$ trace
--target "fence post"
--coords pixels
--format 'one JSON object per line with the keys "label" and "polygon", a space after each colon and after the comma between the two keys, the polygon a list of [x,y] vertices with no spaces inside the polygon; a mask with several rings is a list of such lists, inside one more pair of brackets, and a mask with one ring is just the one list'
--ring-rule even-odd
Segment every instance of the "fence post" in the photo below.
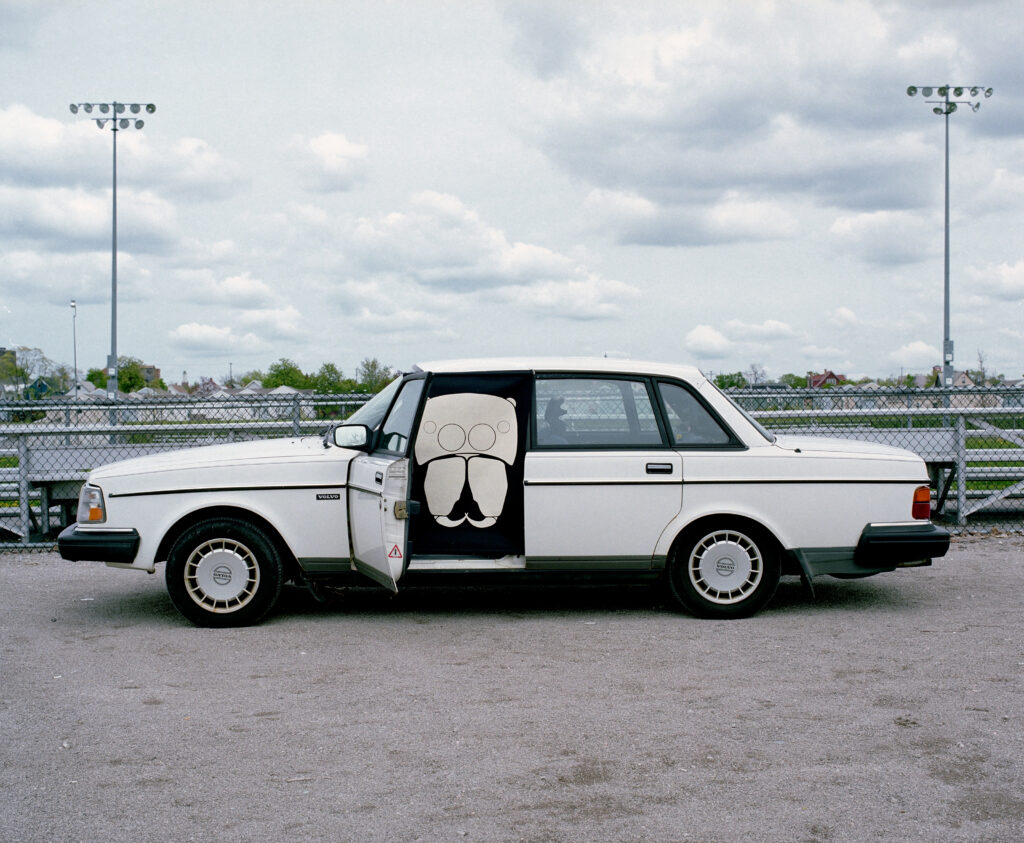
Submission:
{"label": "fence post", "polygon": [[957,491],[957,519],[960,529],[966,528],[967,486],[966,431],[966,415],[962,412],[957,416],[955,441],[956,453]]}
{"label": "fence post", "polygon": [[27,545],[30,541],[31,519],[28,473],[29,469],[28,450],[28,436],[21,433],[18,437],[18,452],[19,470],[18,474],[19,490],[19,510],[21,530],[23,534],[22,543]]}
{"label": "fence post", "polygon": [[293,397],[292,421],[293,437],[300,437],[301,409],[300,394],[296,393]]}

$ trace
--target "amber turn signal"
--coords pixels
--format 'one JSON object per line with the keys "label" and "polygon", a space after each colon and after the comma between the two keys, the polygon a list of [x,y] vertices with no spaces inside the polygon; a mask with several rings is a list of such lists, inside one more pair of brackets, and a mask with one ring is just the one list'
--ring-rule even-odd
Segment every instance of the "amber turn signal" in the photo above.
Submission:
{"label": "amber turn signal", "polygon": [[912,519],[929,520],[931,513],[931,492],[929,486],[919,486],[914,492],[912,508]]}

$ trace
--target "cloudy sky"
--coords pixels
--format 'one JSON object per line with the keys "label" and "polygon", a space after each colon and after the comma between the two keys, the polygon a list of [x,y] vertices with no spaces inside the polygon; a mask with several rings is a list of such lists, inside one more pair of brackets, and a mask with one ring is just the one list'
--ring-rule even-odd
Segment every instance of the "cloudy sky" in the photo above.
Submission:
{"label": "cloudy sky", "polygon": [[104,366],[110,345],[111,132],[69,112],[69,102],[154,102],[144,130],[118,132],[118,351],[161,367],[166,381],[243,373],[288,356],[308,371],[332,361],[350,375],[365,356],[405,368],[418,360],[475,355],[594,354],[695,363],[708,372],[737,371],[758,363],[771,375],[821,369],[877,377],[927,369],[940,360],[942,337],[944,119],[907,85],[985,85],[996,90],[975,114],[964,106],[950,119],[952,329],[958,367],[976,367],[980,350],[990,372],[1024,375],[1024,19],[1018,1],[598,2],[214,0],[0,1],[0,345],[38,347],[57,362],[72,362],[72,297],[78,301],[78,366]]}

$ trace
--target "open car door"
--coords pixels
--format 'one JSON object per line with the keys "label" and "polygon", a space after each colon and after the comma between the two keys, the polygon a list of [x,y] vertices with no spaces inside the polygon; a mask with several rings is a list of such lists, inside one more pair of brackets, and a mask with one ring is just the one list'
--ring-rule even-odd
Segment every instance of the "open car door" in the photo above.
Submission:
{"label": "open car door", "polygon": [[405,516],[408,482],[408,459],[377,455],[368,455],[352,460],[349,483],[350,531],[355,566],[362,573],[392,591],[397,593],[397,582],[404,569],[407,545],[408,521]]}
{"label": "open car door", "polygon": [[375,451],[355,458],[350,462],[348,483],[349,525],[352,557],[357,570],[394,592],[406,565],[408,538],[408,498],[409,460],[407,456],[412,426],[416,416],[425,381],[421,378],[407,381],[403,384],[380,429]]}

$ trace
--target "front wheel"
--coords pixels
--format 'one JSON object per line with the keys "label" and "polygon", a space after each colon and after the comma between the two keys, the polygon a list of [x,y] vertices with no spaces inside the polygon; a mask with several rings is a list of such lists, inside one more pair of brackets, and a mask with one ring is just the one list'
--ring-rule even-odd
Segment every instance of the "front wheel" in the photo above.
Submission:
{"label": "front wheel", "polygon": [[239,519],[217,518],[197,523],[185,530],[172,546],[166,566],[166,582],[171,600],[182,615],[199,626],[214,627],[244,626],[258,622],[269,612],[279,597],[283,580],[283,566],[278,552],[272,541],[257,527]]}
{"label": "front wheel", "polygon": [[781,576],[781,563],[775,544],[765,534],[746,526],[708,525],[683,534],[673,546],[668,563],[668,584],[672,596],[687,611],[699,617],[730,619],[750,616],[765,606],[775,593]]}

